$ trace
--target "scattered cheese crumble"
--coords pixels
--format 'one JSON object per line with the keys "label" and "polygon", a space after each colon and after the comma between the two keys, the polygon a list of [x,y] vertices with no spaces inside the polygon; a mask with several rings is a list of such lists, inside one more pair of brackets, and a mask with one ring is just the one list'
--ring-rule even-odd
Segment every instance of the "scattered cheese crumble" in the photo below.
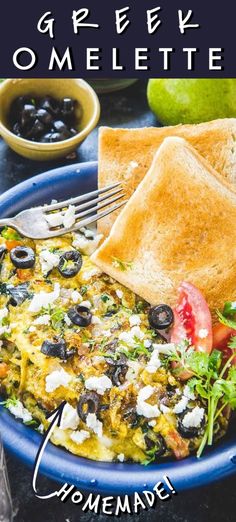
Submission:
{"label": "scattered cheese crumble", "polygon": [[120,299],[124,298],[123,297],[123,291],[119,289],[117,289],[116,292],[117,297]]}
{"label": "scattered cheese crumble", "polygon": [[45,275],[47,275],[53,268],[58,266],[59,262],[59,256],[54,253],[50,252],[51,251],[44,249],[46,250],[42,250],[39,255],[39,260],[41,265],[42,273]]}
{"label": "scattered cheese crumble", "polygon": [[186,408],[189,401],[188,397],[187,397],[183,395],[179,401],[174,407],[173,410],[174,413],[178,414],[183,412]]}
{"label": "scattered cheese crumble", "polygon": [[197,406],[194,408],[183,417],[182,423],[186,428],[193,427],[199,427],[204,417],[204,412],[205,414],[204,408],[199,408],[201,407]]}
{"label": "scattered cheese crumble", "polygon": [[147,385],[139,391],[137,399],[137,403],[136,410],[138,415],[142,415],[147,418],[149,418],[156,417],[160,415],[160,411],[157,405],[152,405],[146,402],[146,400],[150,398],[153,394],[155,390],[155,388],[150,385]]}
{"label": "scattered cheese crumble", "polygon": [[107,375],[103,375],[98,377],[96,376],[89,377],[89,378],[85,380],[85,385],[86,389],[94,391],[96,391],[98,394],[103,395],[108,388],[109,390],[112,386],[112,382],[111,380]]}
{"label": "scattered cheese crumble", "polygon": [[71,375],[64,370],[65,369],[59,369],[61,370],[56,370],[46,376],[46,392],[50,393],[54,391],[56,389],[61,386],[67,387],[69,383],[71,380]]}
{"label": "scattered cheese crumble", "polygon": [[158,350],[154,350],[151,355],[151,357],[146,367],[147,372],[152,374],[156,372],[160,367],[161,366],[161,362],[159,357],[159,353]]}
{"label": "scattered cheese crumble", "polygon": [[35,313],[40,311],[42,307],[46,307],[50,304],[54,303],[55,300],[59,298],[60,292],[60,284],[56,282],[54,286],[54,290],[53,291],[48,293],[48,292],[41,291],[33,296],[33,298],[28,309],[31,312]]}
{"label": "scattered cheese crumble", "polygon": [[24,406],[20,400],[17,400],[15,404],[13,404],[9,403],[8,408],[11,413],[17,418],[22,419],[24,423],[32,421],[33,418],[31,414]]}
{"label": "scattered cheese crumble", "polygon": [[98,437],[102,437],[103,433],[103,427],[102,422],[98,420],[95,413],[90,413],[87,415],[86,422],[87,427],[91,429],[94,433],[98,435]]}
{"label": "scattered cheese crumble", "polygon": [[90,433],[88,431],[84,430],[77,430],[79,431],[75,431],[70,434],[70,439],[77,444],[81,444],[90,437]]}
{"label": "scattered cheese crumble", "polygon": [[124,454],[122,453],[121,453],[117,455],[117,459],[121,462],[124,462],[125,458]]}
{"label": "scattered cheese crumble", "polygon": [[141,320],[139,316],[139,315],[134,314],[129,317],[129,322],[131,327],[138,325],[142,324],[141,323]]}
{"label": "scattered cheese crumble", "polygon": [[69,229],[74,225],[76,220],[75,211],[76,210],[74,205],[69,205],[69,206],[65,213],[63,217],[62,224],[63,224],[65,228]]}
{"label": "scattered cheese crumble", "polygon": [[78,249],[84,254],[89,256],[95,251],[99,244],[103,236],[102,234],[98,234],[94,236],[90,240],[87,233],[87,237],[79,233],[75,235],[75,237],[72,246]]}
{"label": "scattered cheese crumble", "polygon": [[60,424],[60,429],[64,430],[69,429],[76,430],[78,426],[80,421],[79,417],[77,413],[77,410],[68,403],[66,403],[63,409],[63,412]]}

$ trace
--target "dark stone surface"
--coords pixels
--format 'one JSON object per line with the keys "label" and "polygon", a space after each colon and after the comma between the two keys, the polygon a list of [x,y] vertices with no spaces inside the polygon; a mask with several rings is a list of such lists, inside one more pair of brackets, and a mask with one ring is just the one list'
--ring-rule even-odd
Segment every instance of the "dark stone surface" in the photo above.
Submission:
{"label": "dark stone surface", "polygon": [[[230,479],[200,489],[187,491],[174,496],[167,502],[157,502],[155,510],[143,511],[138,515],[123,515],[121,518],[123,522],[133,519],[143,522],[147,520],[167,522],[235,522],[236,502],[236,476]],[[97,522],[108,520],[108,516],[95,514],[91,512],[84,513],[79,506],[73,505],[70,500],[64,504],[56,498],[46,501],[40,500],[35,497],[31,489],[31,472],[24,465],[8,455],[7,459],[13,498],[16,522]],[[145,93],[146,87],[145,83],[141,81],[128,89],[100,97],[102,108],[100,124],[113,126],[126,127],[148,126],[158,124],[148,108]],[[71,163],[97,159],[97,130],[95,130],[82,145],[73,158],[50,163],[29,161],[20,157],[9,149],[4,143],[0,140],[0,193],[19,182],[31,176],[49,169]],[[44,477],[40,477],[40,491],[47,493],[59,489],[57,485]]]}

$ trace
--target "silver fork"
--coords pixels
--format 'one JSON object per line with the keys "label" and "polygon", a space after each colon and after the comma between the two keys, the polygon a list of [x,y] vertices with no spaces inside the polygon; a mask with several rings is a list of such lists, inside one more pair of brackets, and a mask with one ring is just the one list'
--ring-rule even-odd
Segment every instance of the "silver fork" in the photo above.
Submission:
{"label": "silver fork", "polygon": [[[120,183],[116,183],[111,185],[74,198],[53,204],[36,207],[22,211],[13,218],[0,219],[0,226],[8,226],[14,229],[22,235],[32,239],[46,239],[72,232],[96,222],[119,208],[127,202],[125,201],[116,204],[101,212],[96,212],[112,204],[124,197]],[[62,225],[57,227],[52,227],[47,221],[46,216],[55,211],[60,211],[68,209],[69,205],[75,206],[75,224],[70,228],[66,228]]]}

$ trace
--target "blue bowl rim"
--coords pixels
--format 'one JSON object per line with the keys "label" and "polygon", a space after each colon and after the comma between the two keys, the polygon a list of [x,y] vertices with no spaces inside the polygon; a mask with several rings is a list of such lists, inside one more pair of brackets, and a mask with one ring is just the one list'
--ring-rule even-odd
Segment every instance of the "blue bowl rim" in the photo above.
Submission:
{"label": "blue bowl rim", "polygon": [[[63,449],[48,443],[39,472],[58,482],[73,484],[82,490],[114,495],[129,494],[146,490],[152,490],[153,486],[166,475],[170,478],[177,491],[202,486],[236,473],[236,443],[235,436],[231,432],[219,443],[214,445],[200,460],[193,456],[181,461],[166,461],[159,464],[152,464],[146,467],[139,464],[129,463],[118,463],[96,462],[73,455]],[[40,194],[42,200],[51,187],[59,186],[77,180],[82,182],[85,186],[90,183],[89,190],[93,189],[96,182],[97,168],[97,162],[86,162],[54,169],[35,176],[17,185],[0,196],[0,217],[6,217],[19,210],[20,206],[19,200],[24,202],[24,208],[31,201],[36,202]],[[5,447],[16,457],[20,459],[27,465],[32,467],[42,438],[40,434],[15,419],[10,413],[0,406],[0,430]]]}

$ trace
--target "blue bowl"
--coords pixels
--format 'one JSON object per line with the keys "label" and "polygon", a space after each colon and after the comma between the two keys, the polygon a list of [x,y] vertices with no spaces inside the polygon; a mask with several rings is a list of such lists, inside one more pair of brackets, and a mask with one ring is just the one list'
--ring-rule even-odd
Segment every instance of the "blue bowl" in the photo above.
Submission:
{"label": "blue bowl", "polygon": [[[70,483],[83,490],[102,493],[123,494],[131,494],[135,491],[151,490],[156,483],[162,480],[163,475],[167,475],[171,480],[177,491],[204,485],[232,474],[236,472],[236,447],[235,422],[231,422],[231,427],[224,439],[205,452],[204,456],[200,460],[193,456],[181,461],[164,461],[158,464],[152,464],[146,467],[138,464],[126,463],[112,463],[96,462],[75,456],[64,450],[49,443],[44,454],[40,468],[40,472],[57,481]],[[21,210],[40,204],[50,202],[52,198],[63,199],[79,193],[84,193],[95,189],[97,185],[97,162],[92,162],[59,168],[34,177],[18,185],[0,196],[0,217],[7,217],[15,214]],[[18,421],[4,408],[0,406],[0,429],[5,447],[26,464],[32,467],[42,438],[40,434]]]}

